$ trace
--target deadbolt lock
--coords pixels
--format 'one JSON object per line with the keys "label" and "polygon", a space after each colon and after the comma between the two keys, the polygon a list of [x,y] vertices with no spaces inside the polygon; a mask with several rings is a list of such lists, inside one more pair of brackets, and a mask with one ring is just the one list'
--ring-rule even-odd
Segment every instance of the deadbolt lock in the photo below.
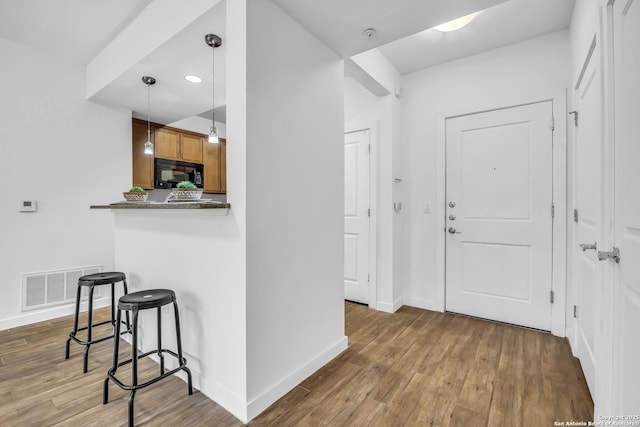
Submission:
{"label": "deadbolt lock", "polygon": [[456,205],[457,204],[453,201],[450,201],[448,204],[448,205],[450,208],[454,208]]}

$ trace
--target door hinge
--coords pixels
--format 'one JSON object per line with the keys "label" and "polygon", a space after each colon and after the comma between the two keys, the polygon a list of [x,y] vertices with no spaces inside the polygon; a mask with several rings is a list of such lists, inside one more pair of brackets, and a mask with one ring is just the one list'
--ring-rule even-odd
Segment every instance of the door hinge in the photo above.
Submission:
{"label": "door hinge", "polygon": [[370,154],[371,150],[371,144],[368,144],[368,151]]}
{"label": "door hinge", "polygon": [[554,292],[552,289],[550,292],[550,302],[553,303],[554,303]]}
{"label": "door hinge", "polygon": [[555,119],[552,115],[550,122],[550,128],[553,132],[555,129]]}
{"label": "door hinge", "polygon": [[573,317],[576,318],[577,318],[577,305],[574,305],[573,308]]}
{"label": "door hinge", "polygon": [[370,273],[368,273],[368,276],[367,281],[370,282]]}
{"label": "door hinge", "polygon": [[368,217],[372,216],[371,215],[371,210],[372,209],[368,208]]}
{"label": "door hinge", "polygon": [[555,216],[555,206],[553,203],[551,206],[551,217],[554,218]]}
{"label": "door hinge", "polygon": [[573,214],[573,218],[574,222],[578,223],[578,210],[576,209],[574,209]]}

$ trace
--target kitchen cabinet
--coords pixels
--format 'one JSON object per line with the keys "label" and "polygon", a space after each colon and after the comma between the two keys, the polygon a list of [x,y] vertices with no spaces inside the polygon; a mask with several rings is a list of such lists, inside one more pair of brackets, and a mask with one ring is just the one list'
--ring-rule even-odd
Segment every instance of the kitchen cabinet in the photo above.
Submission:
{"label": "kitchen cabinet", "polygon": [[161,158],[203,164],[202,139],[202,135],[165,127],[155,129],[155,156]]}
{"label": "kitchen cabinet", "polygon": [[220,142],[217,144],[210,144],[206,142],[203,144],[204,170],[204,193],[215,193],[226,194],[226,140],[220,137]]}
{"label": "kitchen cabinet", "polygon": [[[148,190],[154,189],[154,155],[144,155],[144,145],[147,140],[147,123],[133,120],[132,125],[132,177],[132,186],[138,186]],[[154,129],[152,126],[151,131],[151,142],[154,143]]]}
{"label": "kitchen cabinet", "polygon": [[181,160],[180,155],[180,132],[176,130],[162,127],[155,130],[155,134],[154,153],[156,157],[174,160]]}
{"label": "kitchen cabinet", "polygon": [[154,156],[144,154],[144,145],[147,140],[147,122],[133,118],[132,125],[133,142],[132,146],[133,152],[133,185],[149,190],[154,189],[154,174],[155,158],[174,160],[200,164],[204,164],[204,193],[226,194],[226,140],[222,137],[219,144],[208,144],[207,135],[151,123],[151,140],[154,145]]}
{"label": "kitchen cabinet", "polygon": [[180,151],[181,160],[187,162],[203,164],[203,136],[195,134],[185,133],[187,132],[181,132],[180,139],[181,150]]}

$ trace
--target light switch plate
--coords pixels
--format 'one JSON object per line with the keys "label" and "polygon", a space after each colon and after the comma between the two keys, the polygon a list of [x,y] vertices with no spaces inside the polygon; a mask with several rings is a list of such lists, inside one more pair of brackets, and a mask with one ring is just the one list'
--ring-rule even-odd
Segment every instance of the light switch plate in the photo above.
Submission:
{"label": "light switch plate", "polygon": [[19,203],[19,212],[36,212],[37,208],[37,202],[34,200],[21,200]]}

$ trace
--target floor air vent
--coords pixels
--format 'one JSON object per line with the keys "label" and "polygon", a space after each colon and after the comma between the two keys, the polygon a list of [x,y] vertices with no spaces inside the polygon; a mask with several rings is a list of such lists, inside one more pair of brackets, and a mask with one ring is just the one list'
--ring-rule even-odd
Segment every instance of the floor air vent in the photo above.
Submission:
{"label": "floor air vent", "polygon": [[[39,309],[47,307],[71,303],[75,303],[75,298],[78,280],[81,276],[100,272],[103,266],[90,266],[79,268],[22,274],[22,311],[27,311]],[[94,293],[94,299],[101,296],[101,287],[96,287]],[[83,298],[86,298],[86,294],[83,289]]]}

